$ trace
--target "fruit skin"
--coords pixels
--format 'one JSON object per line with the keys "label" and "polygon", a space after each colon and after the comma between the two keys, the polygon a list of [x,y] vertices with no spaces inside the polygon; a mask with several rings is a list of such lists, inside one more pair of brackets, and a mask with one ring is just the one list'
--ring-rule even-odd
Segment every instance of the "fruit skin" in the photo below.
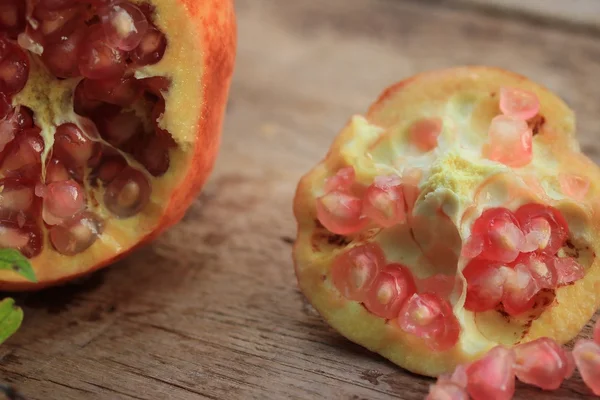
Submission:
{"label": "fruit skin", "polygon": [[[179,222],[204,185],[212,171],[219,149],[223,122],[235,61],[237,46],[237,26],[233,0],[153,0],[152,3],[164,3],[163,8],[180,9],[196,30],[197,34],[185,39],[202,55],[202,65],[187,67],[201,70],[201,91],[196,98],[201,99],[200,114],[196,116],[196,131],[190,158],[184,176],[177,176],[178,184],[171,193],[168,201],[160,212],[160,217],[148,233],[136,239],[134,244],[120,252],[112,254],[106,254],[106,258],[87,260],[74,268],[64,268],[59,271],[54,270],[56,261],[32,260],[38,280],[37,284],[29,282],[10,272],[0,274],[0,290],[9,291],[31,291],[66,282],[87,274],[113,263],[154,239],[170,227]],[[173,33],[167,30],[166,35],[184,34],[180,32]],[[175,1],[180,4],[174,5]]]}
{"label": "fruit skin", "polygon": [[[497,94],[501,86],[517,87],[532,91],[539,97],[545,122],[534,137],[534,147],[543,146],[556,160],[561,169],[580,172],[590,179],[593,190],[597,194],[600,171],[596,165],[579,152],[579,146],[575,138],[574,115],[565,103],[548,90],[519,75],[496,68],[472,66],[422,73],[389,87],[370,108],[366,116],[369,126],[353,119],[335,139],[325,158],[300,180],[294,200],[294,212],[298,225],[297,239],[293,251],[293,258],[299,286],[309,301],[331,326],[348,339],[382,355],[398,365],[417,374],[436,376],[453,370],[457,364],[467,363],[480,357],[498,343],[493,340],[474,335],[471,342],[461,339],[456,347],[444,352],[432,352],[422,342],[404,333],[392,324],[370,313],[359,303],[347,300],[336,291],[330,280],[329,271],[331,261],[337,252],[344,250],[351,239],[356,238],[354,245],[373,239],[373,232],[363,232],[356,237],[346,238],[328,234],[317,221],[314,203],[325,179],[341,168],[360,162],[353,158],[373,142],[379,143],[384,140],[373,132],[383,132],[403,118],[410,120],[419,116],[419,107],[434,103],[444,108],[451,96],[476,89]],[[596,260],[587,269],[585,279],[556,291],[556,302],[535,319],[520,341],[527,342],[546,335],[563,344],[576,336],[591,317],[600,303],[600,263]],[[573,203],[563,204],[563,210],[574,216],[582,216],[587,232],[579,232],[592,247],[592,251],[598,254],[598,238],[600,234],[600,203],[590,202],[588,209],[582,213]],[[490,120],[499,113],[496,96],[495,107],[485,107],[471,119],[471,126],[485,132]],[[357,178],[368,173],[357,169]],[[531,200],[542,200],[532,195]],[[468,329],[474,329],[474,324],[470,324]]]}

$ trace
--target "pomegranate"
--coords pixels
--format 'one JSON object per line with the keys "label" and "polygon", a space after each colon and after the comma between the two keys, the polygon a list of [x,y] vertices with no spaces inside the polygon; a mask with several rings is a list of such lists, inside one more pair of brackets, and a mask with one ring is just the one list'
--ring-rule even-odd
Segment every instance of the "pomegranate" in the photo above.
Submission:
{"label": "pomegranate", "polygon": [[[484,67],[464,67],[421,74],[388,88],[364,116],[353,116],[329,150],[326,159],[300,180],[293,207],[299,230],[294,248],[295,270],[301,290],[324,318],[341,334],[413,372],[433,376],[448,373],[462,363],[465,369],[461,379],[441,379],[429,395],[429,399],[510,398],[514,390],[514,378],[550,390],[572,373],[572,358],[558,346],[574,338],[600,304],[600,293],[592,288],[600,273],[596,256],[600,250],[600,203],[594,201],[600,180],[600,169],[581,153],[574,137],[573,115],[568,106],[546,89],[521,76],[499,69]],[[593,380],[597,344],[582,344],[574,356]]]}
{"label": "pomegranate", "polygon": [[29,259],[38,282],[33,282],[11,270],[0,270],[0,290],[31,290],[59,283],[93,271],[117,260],[179,221],[210,174],[216,155],[236,50],[234,9],[231,0],[210,0],[199,2],[188,0],[9,0],[0,6],[0,204],[0,247],[18,250]]}

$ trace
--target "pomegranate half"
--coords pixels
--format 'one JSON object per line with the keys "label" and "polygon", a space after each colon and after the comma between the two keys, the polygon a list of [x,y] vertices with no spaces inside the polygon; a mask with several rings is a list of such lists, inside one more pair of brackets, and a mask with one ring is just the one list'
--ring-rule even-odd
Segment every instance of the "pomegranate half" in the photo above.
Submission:
{"label": "pomegranate half", "polygon": [[152,239],[180,219],[206,181],[215,161],[236,51],[236,31],[233,5],[231,0],[3,0],[0,6],[0,248],[15,248],[31,260],[38,282],[30,282],[12,271],[0,271],[0,290],[31,290],[65,281],[105,266]]}
{"label": "pomegranate half", "polygon": [[475,360],[500,344],[509,348],[546,336],[562,344],[575,337],[600,305],[600,266],[595,255],[600,251],[599,189],[600,169],[580,152],[574,133],[574,115],[567,105],[551,92],[521,76],[499,69],[484,67],[465,67],[420,74],[388,88],[364,116],[354,116],[335,140],[325,159],[299,181],[293,209],[299,226],[294,251],[295,268],[300,288],[323,317],[344,336],[416,373],[435,376]]}

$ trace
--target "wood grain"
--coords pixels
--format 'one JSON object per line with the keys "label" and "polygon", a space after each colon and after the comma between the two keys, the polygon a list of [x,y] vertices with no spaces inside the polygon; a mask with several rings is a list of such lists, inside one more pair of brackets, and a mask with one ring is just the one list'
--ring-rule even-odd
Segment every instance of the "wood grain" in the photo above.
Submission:
{"label": "wood grain", "polygon": [[[352,114],[363,112],[385,86],[422,70],[466,64],[490,64],[512,69],[543,83],[563,97],[577,111],[582,148],[600,162],[597,117],[600,113],[600,40],[594,31],[582,31],[569,25],[548,24],[470,8],[427,2],[359,0],[238,0],[240,48],[221,154],[212,180],[180,224],[151,245],[122,262],[79,283],[17,298],[25,307],[26,318],[22,330],[0,348],[0,372],[2,379],[16,386],[27,399],[370,399],[423,399],[431,380],[411,375],[339,336],[320,319],[296,288],[290,254],[295,228],[291,207],[295,185],[302,174],[323,157],[334,136]],[[577,376],[551,394],[519,386],[517,399],[582,399],[589,395]]]}

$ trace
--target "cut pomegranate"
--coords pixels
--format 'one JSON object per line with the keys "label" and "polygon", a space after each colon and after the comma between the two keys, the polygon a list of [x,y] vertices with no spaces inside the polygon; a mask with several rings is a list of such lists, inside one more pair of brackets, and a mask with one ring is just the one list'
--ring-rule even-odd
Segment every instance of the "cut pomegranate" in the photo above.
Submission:
{"label": "cut pomegranate", "polygon": [[428,347],[436,351],[444,351],[454,347],[458,339],[460,331],[460,326],[456,318],[453,313],[452,308],[448,302],[435,294],[427,293],[422,294],[415,294],[406,301],[400,312],[398,319],[398,323],[401,329],[406,332],[417,336],[424,340]]}
{"label": "cut pomegranate", "polygon": [[[531,240],[529,235],[536,235],[534,242],[538,245],[536,249],[546,254],[554,255],[563,245],[568,237],[569,231],[568,224],[560,212],[554,207],[531,203],[521,207],[515,212],[515,216],[519,223],[524,233],[528,238],[528,242]],[[550,232],[548,235],[548,224],[550,228]],[[544,219],[546,223],[539,220]]]}
{"label": "cut pomegranate", "polygon": [[[167,17],[163,14],[164,6],[156,7],[153,0],[142,3],[126,0],[0,0],[0,183],[0,246],[19,250],[30,259],[40,281],[32,282],[10,270],[0,271],[0,290],[34,289],[63,282],[92,271],[112,262],[152,239],[165,229],[179,221],[208,177],[215,160],[235,56],[235,20],[232,0],[204,3],[200,9],[189,6],[189,0],[174,0]],[[185,109],[175,106],[182,99],[188,99]],[[178,50],[168,52],[170,42]],[[156,75],[167,70],[170,77]],[[160,71],[152,64],[163,63]]]}
{"label": "cut pomegranate", "polygon": [[573,372],[573,366],[569,361],[566,351],[554,341],[548,338],[541,338],[534,341],[519,345],[515,347],[516,360],[515,363],[515,370],[517,378],[522,382],[539,387],[546,390],[554,390],[558,388],[564,380],[569,378]]}
{"label": "cut pomegranate", "polygon": [[437,147],[438,141],[438,137],[442,130],[442,120],[439,118],[425,118],[417,121],[411,126],[410,130],[411,140],[420,150],[425,152],[430,151]]}
{"label": "cut pomegranate", "polygon": [[389,264],[379,273],[370,287],[364,300],[364,304],[367,309],[374,314],[383,318],[392,319],[397,317],[404,302],[416,292],[416,286],[411,271],[406,267],[400,264]]}
{"label": "cut pomegranate", "polygon": [[467,389],[470,396],[475,400],[508,400],[512,399],[515,389],[515,373],[513,365],[515,361],[515,356],[513,350],[507,349],[501,346],[497,346],[488,352],[485,356],[471,364],[467,369],[468,382]]}
{"label": "cut pomegranate", "polygon": [[600,344],[590,340],[579,340],[575,345],[573,351],[575,362],[584,382],[592,391],[595,395],[600,396]]}
{"label": "cut pomegranate", "polygon": [[396,176],[382,176],[376,178],[373,184],[368,187],[364,198],[363,211],[364,215],[372,220],[377,224],[383,227],[389,227],[404,222],[406,218],[404,197],[400,177]]}
{"label": "cut pomegranate", "polygon": [[532,92],[526,90],[514,88],[501,88],[500,93],[500,109],[504,115],[522,120],[527,120],[538,114],[540,107],[539,101],[536,95]]}
{"label": "cut pomegranate", "polygon": [[365,300],[367,294],[385,263],[385,256],[378,244],[372,243],[355,247],[337,256],[333,262],[331,270],[332,280],[335,286],[344,297],[350,300],[361,301]]}
{"label": "cut pomegranate", "polygon": [[494,118],[491,122],[489,130],[489,142],[483,153],[488,159],[499,162],[514,168],[522,167],[530,163],[532,159],[532,132],[525,121],[512,117],[501,115]]}

